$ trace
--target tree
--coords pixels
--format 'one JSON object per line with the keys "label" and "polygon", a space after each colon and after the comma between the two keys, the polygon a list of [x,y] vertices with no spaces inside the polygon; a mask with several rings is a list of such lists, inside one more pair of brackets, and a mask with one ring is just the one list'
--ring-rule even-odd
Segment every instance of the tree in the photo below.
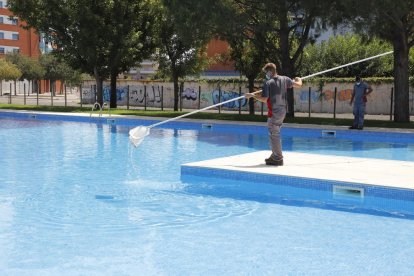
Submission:
{"label": "tree", "polygon": [[[263,51],[257,47],[250,40],[246,40],[240,37],[236,37],[232,36],[234,37],[229,38],[230,51],[230,55],[231,59],[235,61],[235,68],[245,75],[248,80],[248,91],[253,91],[255,87],[254,88],[254,83],[260,72],[262,67],[266,60],[266,57]],[[255,110],[254,101],[254,97],[249,100],[249,113],[253,115]]]}
{"label": "tree", "polygon": [[18,78],[22,81],[25,80],[32,81],[32,89],[33,87],[33,83],[37,83],[33,81],[36,81],[42,79],[44,75],[44,70],[37,59],[35,59],[18,54],[12,53],[14,54],[6,54],[6,60],[10,61],[12,63],[17,66],[17,67],[21,72],[22,74],[20,78]]}
{"label": "tree", "polygon": [[399,122],[409,122],[410,118],[409,109],[409,53],[411,48],[414,44],[414,0],[390,0],[378,1],[372,0],[366,1],[346,0],[336,1],[335,9],[331,11],[333,23],[339,23],[344,19],[352,24],[356,31],[368,37],[376,36],[391,43],[394,51],[394,75],[395,97],[394,121]]}
{"label": "tree", "polygon": [[144,59],[150,57],[154,52],[156,45],[156,22],[158,15],[158,9],[154,2],[149,1],[129,0],[118,0],[109,2],[109,7],[111,22],[109,48],[109,54],[108,61],[110,68],[111,89],[110,102],[110,107],[113,108],[117,107],[116,82],[118,74],[125,71],[139,63]]}
{"label": "tree", "polygon": [[17,67],[17,66],[10,62],[2,58],[0,58],[0,80],[6,80],[6,81],[19,79],[22,75],[22,73]]}
{"label": "tree", "polygon": [[174,110],[178,111],[179,87],[178,83],[179,79],[189,75],[196,75],[206,68],[208,64],[205,48],[207,43],[211,38],[211,32],[207,27],[206,21],[201,20],[206,17],[195,11],[200,11],[201,6],[193,7],[199,5],[205,5],[206,2],[200,1],[187,2],[170,0],[165,0],[161,13],[161,18],[159,24],[159,45],[157,57],[159,64],[159,74],[162,76],[170,76],[174,84]]}
{"label": "tree", "polygon": [[[226,15],[233,14],[230,19],[220,23],[224,31],[223,35],[225,39],[231,43],[233,37],[244,36],[244,40],[249,40],[249,43],[266,56],[267,61],[276,63],[278,73],[293,77],[296,75],[301,64],[304,47],[315,39],[324,27],[324,19],[327,11],[326,6],[330,4],[317,0],[266,0],[262,1],[250,0],[224,0],[222,8],[224,10],[229,9],[233,12],[225,12]],[[288,116],[294,117],[294,104],[293,89],[289,89],[287,97],[288,101]],[[235,43],[240,43],[238,38]],[[234,49],[236,45],[231,45]]]}
{"label": "tree", "polygon": [[44,77],[45,79],[50,81],[51,91],[51,93],[55,94],[55,90],[53,88],[54,83],[58,80],[62,79],[62,74],[61,69],[62,65],[57,58],[53,53],[49,53],[51,54],[45,54],[40,57],[40,63],[44,71]]}
{"label": "tree", "polygon": [[[112,77],[126,70],[130,66],[143,59],[151,50],[150,43],[152,35],[153,4],[153,0],[79,0],[67,1],[63,4],[61,0],[9,0],[8,4],[11,11],[27,23],[29,27],[33,27],[38,31],[44,33],[46,38],[55,45],[56,50],[72,67],[94,76],[97,83],[98,103],[103,104],[102,89],[104,80],[111,76],[111,81],[116,84],[116,79]],[[116,104],[115,97],[111,97],[112,108]],[[111,96],[114,96],[116,89],[112,89]]]}
{"label": "tree", "polygon": [[[365,41],[362,36],[355,34],[347,34],[345,35],[332,36],[326,41],[306,46],[304,50],[303,63],[299,70],[300,75],[308,75],[354,61],[386,52],[391,50],[391,45],[388,43],[376,38],[369,41]],[[384,57],[361,63],[329,72],[324,74],[324,76],[331,77],[355,77],[356,75],[367,76],[388,77],[392,75],[393,69],[392,55],[388,55]]]}
{"label": "tree", "polygon": [[38,80],[42,78],[44,74],[44,71],[40,64],[38,60],[19,54],[12,53],[14,54],[6,54],[5,58],[10,62],[16,65],[22,73],[20,80]]}

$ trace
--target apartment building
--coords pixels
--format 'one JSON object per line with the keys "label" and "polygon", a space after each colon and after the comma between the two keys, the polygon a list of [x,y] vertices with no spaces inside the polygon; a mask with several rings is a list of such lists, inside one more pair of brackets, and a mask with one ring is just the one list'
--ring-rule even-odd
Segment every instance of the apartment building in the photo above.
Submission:
{"label": "apartment building", "polygon": [[[21,21],[10,12],[7,7],[7,0],[0,0],[0,57],[8,53],[19,53],[27,57],[38,58],[41,53],[49,52],[51,50],[51,46],[45,43],[43,38],[36,33],[34,29],[26,29],[21,26],[25,26],[25,22]],[[14,94],[22,92],[24,85],[32,91],[34,91],[33,84],[25,80],[17,82],[18,83],[2,81],[2,91],[8,91],[11,89]],[[51,83],[47,80],[41,80],[35,84],[40,88],[40,93],[51,91]],[[60,90],[60,81],[55,84],[58,93],[63,93]]]}
{"label": "apartment building", "polygon": [[0,55],[8,53],[20,53],[23,55],[31,57],[37,57],[40,55],[39,42],[39,37],[32,28],[27,30],[19,26],[24,24],[24,22],[20,22],[18,18],[13,16],[13,15],[7,8],[7,0],[0,0]]}

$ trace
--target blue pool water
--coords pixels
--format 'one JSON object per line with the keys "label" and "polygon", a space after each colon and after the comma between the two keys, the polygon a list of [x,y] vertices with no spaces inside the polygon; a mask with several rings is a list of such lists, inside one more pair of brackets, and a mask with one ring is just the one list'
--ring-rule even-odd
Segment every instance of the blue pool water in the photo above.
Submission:
{"label": "blue pool water", "polygon": [[[170,275],[322,275],[411,275],[414,270],[414,220],[398,218],[398,213],[414,213],[413,203],[396,199],[368,199],[365,207],[373,212],[358,212],[360,203],[347,199],[331,199],[329,195],[308,190],[292,189],[275,185],[201,177],[181,176],[179,167],[184,163],[268,149],[265,128],[222,126],[205,129],[198,124],[174,124],[164,128],[152,129],[150,134],[138,148],[134,149],[128,143],[128,131],[133,126],[59,121],[50,121],[4,118],[0,118],[0,275]],[[285,150],[362,157],[414,161],[414,144],[395,137],[374,140],[357,137],[346,139],[318,138],[311,135],[295,135],[297,130],[284,129],[283,145]]]}

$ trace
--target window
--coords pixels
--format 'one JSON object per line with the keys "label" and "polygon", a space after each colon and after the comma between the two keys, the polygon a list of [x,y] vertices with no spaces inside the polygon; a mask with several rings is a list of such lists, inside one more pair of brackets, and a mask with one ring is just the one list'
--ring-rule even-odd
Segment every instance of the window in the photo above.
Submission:
{"label": "window", "polygon": [[0,47],[0,54],[4,54],[5,52],[5,48],[4,47]]}
{"label": "window", "polygon": [[0,20],[0,24],[3,24],[4,23],[4,19],[1,15]]}
{"label": "window", "polygon": [[18,48],[16,49],[17,48],[13,49],[13,53],[19,53],[20,51]]}
{"label": "window", "polygon": [[0,32],[0,39],[4,39],[4,33],[2,32]]}
{"label": "window", "polygon": [[12,40],[19,40],[19,34],[14,33],[13,35],[12,33]]}
{"label": "window", "polygon": [[0,8],[3,8],[3,1],[0,1]]}
{"label": "window", "polygon": [[14,18],[12,19],[11,20],[11,24],[14,25],[18,25],[18,19]]}

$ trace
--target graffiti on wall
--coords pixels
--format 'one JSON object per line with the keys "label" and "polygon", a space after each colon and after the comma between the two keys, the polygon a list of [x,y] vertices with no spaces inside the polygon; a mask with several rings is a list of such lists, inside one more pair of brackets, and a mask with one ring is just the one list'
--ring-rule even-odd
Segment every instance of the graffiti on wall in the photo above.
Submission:
{"label": "graffiti on wall", "polygon": [[140,86],[131,86],[130,89],[130,103],[133,104],[145,104],[145,102],[148,104],[152,104],[161,103],[161,89],[163,89],[159,86],[146,86],[148,87]]}
{"label": "graffiti on wall", "polygon": [[[172,108],[175,102],[174,95],[173,83],[167,82],[153,82],[123,81],[118,84],[117,99],[119,105],[142,106]],[[338,89],[336,98],[337,108],[337,112],[353,112],[349,103],[352,93],[352,84],[348,83],[330,83],[323,86],[321,94],[317,86],[311,87],[311,93],[309,94],[308,87],[296,90],[294,94],[295,100],[295,111],[308,111],[308,104],[310,99],[312,112],[330,112],[334,109],[335,87]],[[219,89],[217,84],[189,82],[184,85],[185,90],[181,93],[180,104],[183,108],[194,109],[210,106],[219,102]],[[368,107],[369,114],[386,114],[389,110],[392,84],[382,84],[373,86],[375,91],[370,97],[370,103]],[[96,94],[95,90],[96,84],[93,80],[82,84],[82,103],[87,104],[92,104],[95,102]],[[223,84],[221,87],[222,94],[220,98],[220,102],[238,97],[238,91],[246,92],[246,86],[237,87],[232,84]],[[248,101],[242,98],[240,103],[236,101],[224,105],[224,108],[231,110],[237,110],[239,106],[243,110],[249,110]],[[256,111],[266,110],[266,105],[256,101],[255,106]],[[104,93],[105,101],[109,100],[109,91]],[[410,103],[413,103],[414,98],[414,94],[411,90]],[[104,83],[104,86],[109,86],[109,83]],[[127,87],[129,87],[129,99],[128,94]]]}
{"label": "graffiti on wall", "polygon": [[198,96],[197,93],[194,88],[185,88],[183,92],[182,93],[182,97],[187,100],[191,100],[193,101],[197,100]]}
{"label": "graffiti on wall", "polygon": [[[220,90],[216,89],[212,91],[211,95],[213,100],[213,104],[217,104],[217,103],[226,101],[239,97],[239,92],[227,91],[222,90],[221,93],[221,99],[220,96]],[[227,103],[221,106],[231,109],[234,109],[245,106],[247,103],[247,99],[245,98],[240,99],[242,100],[237,100]]]}
{"label": "graffiti on wall", "polygon": [[131,87],[130,90],[130,103],[143,103],[145,99],[144,90],[137,87]]}
{"label": "graffiti on wall", "polygon": [[[145,100],[148,105],[154,104],[159,104],[161,101],[161,86],[155,85],[157,86],[118,86],[116,93],[116,100],[118,104],[127,104],[128,91],[129,89],[129,96],[130,104],[145,104]],[[95,102],[95,90],[91,87],[83,87],[82,90],[83,103],[91,103]],[[103,98],[104,102],[110,102],[110,86],[103,86]]]}
{"label": "graffiti on wall", "polygon": [[92,91],[91,87],[88,88],[82,87],[82,99],[84,103],[90,103],[88,102],[94,103],[92,102],[95,98],[95,94],[94,91]]}
{"label": "graffiti on wall", "polygon": [[[126,100],[128,88],[129,87],[125,86],[123,87],[117,87],[116,92],[116,100],[117,102]],[[110,100],[110,86],[104,86],[103,89],[103,96],[104,102],[109,102]]]}
{"label": "graffiti on wall", "polygon": [[[329,101],[334,99],[335,92],[331,90],[327,89],[328,90],[323,90],[322,93],[319,91],[311,90],[310,97],[311,103],[315,103],[322,100]],[[341,90],[337,91],[337,100],[342,101],[349,101],[351,98],[352,93],[353,89],[343,89],[345,90]],[[301,90],[301,92],[299,98],[300,102],[309,102],[309,91],[307,90]]]}
{"label": "graffiti on wall", "polygon": [[159,86],[152,86],[149,93],[147,89],[148,96],[147,94],[147,100],[151,103],[160,103],[161,101],[161,87]]}

